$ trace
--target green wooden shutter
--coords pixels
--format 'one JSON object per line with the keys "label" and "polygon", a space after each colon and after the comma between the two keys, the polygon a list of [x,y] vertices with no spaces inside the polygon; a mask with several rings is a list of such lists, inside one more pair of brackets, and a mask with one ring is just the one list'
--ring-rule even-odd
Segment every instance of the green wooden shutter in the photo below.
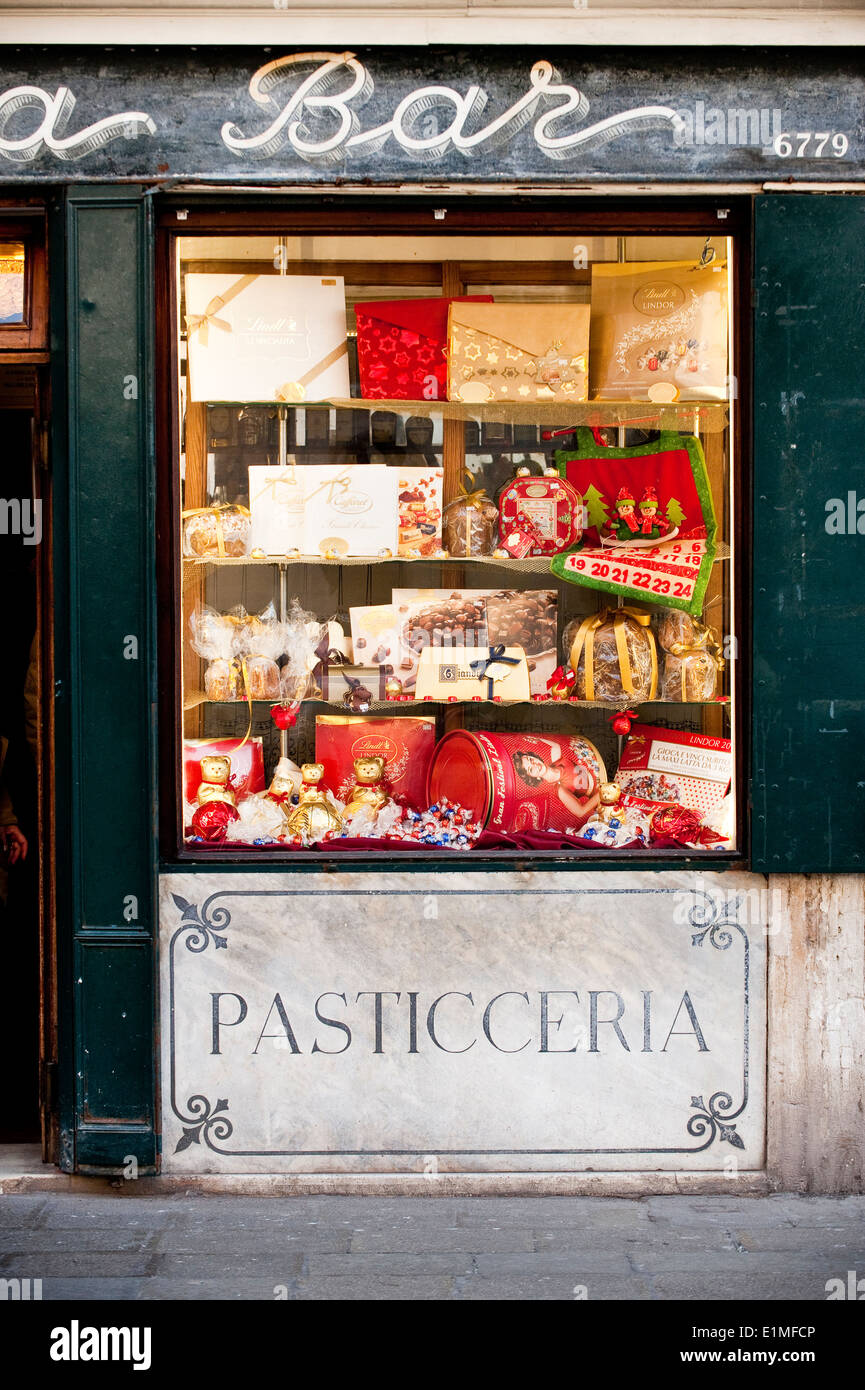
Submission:
{"label": "green wooden shutter", "polygon": [[782,194],[757,198],[755,206],[753,604],[753,699],[752,862],[755,869],[772,872],[865,870],[865,627],[865,203],[859,196]]}
{"label": "green wooden shutter", "polygon": [[151,597],[154,572],[151,355],[152,291],[150,199],[138,188],[71,188],[58,204],[52,224],[54,359],[55,572],[57,576],[58,734],[58,837],[61,1057],[61,1165],[68,1169],[122,1168],[131,1156],[145,1169],[155,1165],[154,1093],[155,785],[153,756],[154,668]]}

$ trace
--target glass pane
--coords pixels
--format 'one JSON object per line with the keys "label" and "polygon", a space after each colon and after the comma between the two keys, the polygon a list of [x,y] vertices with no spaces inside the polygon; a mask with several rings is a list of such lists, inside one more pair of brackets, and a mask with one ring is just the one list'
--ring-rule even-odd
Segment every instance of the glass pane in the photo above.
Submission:
{"label": "glass pane", "polygon": [[[734,488],[730,243],[726,237],[543,236],[369,237],[334,234],[326,237],[194,237],[178,243],[182,585],[183,787],[178,797],[183,842],[197,853],[378,854],[396,846],[429,853],[551,854],[566,859],[608,853],[623,861],[736,850],[733,553]],[[300,781],[300,766],[323,763],[325,788]],[[383,777],[354,763],[363,754],[384,759]]]}
{"label": "glass pane", "polygon": [[24,322],[25,248],[22,242],[0,242],[0,324],[20,324]]}

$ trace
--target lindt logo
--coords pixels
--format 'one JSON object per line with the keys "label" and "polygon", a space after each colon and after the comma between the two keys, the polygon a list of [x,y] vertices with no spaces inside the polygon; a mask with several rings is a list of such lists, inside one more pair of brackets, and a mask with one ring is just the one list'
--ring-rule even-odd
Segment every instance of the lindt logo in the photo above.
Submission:
{"label": "lindt logo", "polygon": [[359,758],[365,756],[383,756],[387,762],[396,757],[398,751],[396,745],[386,737],[379,735],[365,735],[356,740],[352,746],[351,753],[353,758]]}
{"label": "lindt logo", "polygon": [[633,298],[634,307],[638,312],[654,316],[666,316],[682,306],[685,301],[685,292],[673,282],[654,282],[643,286],[636,292]]}

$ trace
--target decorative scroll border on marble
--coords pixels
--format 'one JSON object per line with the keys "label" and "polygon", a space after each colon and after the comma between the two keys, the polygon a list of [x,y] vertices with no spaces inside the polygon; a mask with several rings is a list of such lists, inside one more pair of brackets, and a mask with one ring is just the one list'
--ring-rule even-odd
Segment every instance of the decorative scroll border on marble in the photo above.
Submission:
{"label": "decorative scroll border on marble", "polygon": [[[231,913],[225,905],[215,906],[218,899],[237,898],[316,896],[315,891],[253,890],[232,889],[211,894],[200,907],[172,892],[181,920],[169,943],[170,1101],[172,1110],[184,1129],[173,1153],[202,1142],[215,1153],[235,1157],[425,1157],[426,1150],[401,1149],[255,1150],[222,1147],[234,1132],[227,1098],[218,1098],[215,1103],[199,1093],[188,1097],[183,1110],[178,1106],[176,1086],[175,1034],[175,949],[181,937],[187,950],[199,954],[211,947],[227,950]],[[735,931],[743,940],[743,1039],[742,1096],[737,1108],[729,1092],[715,1091],[706,1102],[702,1095],[690,1097],[692,1113],[684,1126],[690,1137],[704,1140],[695,1146],[645,1148],[511,1149],[440,1149],[441,1156],[542,1156],[559,1157],[595,1155],[692,1155],[707,1150],[716,1139],[740,1150],[746,1146],[734,1123],[745,1113],[749,1096],[750,1038],[750,943],[747,933],[737,919],[739,896],[720,902],[704,889],[690,889],[696,901],[688,914],[692,947],[702,948],[707,941],[715,950],[726,951],[733,945]],[[637,895],[668,896],[680,893],[683,889],[616,889],[580,889],[582,895]],[[490,889],[483,895],[573,896],[573,889]],[[448,896],[477,896],[473,889],[442,890]],[[358,890],[330,890],[330,896],[356,896]],[[388,896],[417,896],[412,890],[388,890]]]}

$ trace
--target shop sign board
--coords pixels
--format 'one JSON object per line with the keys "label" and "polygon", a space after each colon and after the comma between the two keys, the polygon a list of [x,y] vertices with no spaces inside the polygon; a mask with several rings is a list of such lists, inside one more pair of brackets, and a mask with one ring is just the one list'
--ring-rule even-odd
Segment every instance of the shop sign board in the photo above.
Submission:
{"label": "shop sign board", "polygon": [[599,51],[568,47],[551,52],[464,49],[283,52],[250,49],[20,50],[6,53],[0,71],[0,181],[144,180],[282,184],[519,183],[534,186],[573,182],[748,182],[770,180],[848,181],[862,176],[865,129],[865,79],[858,64],[835,53],[799,52],[780,64],[778,51]]}
{"label": "shop sign board", "polygon": [[332,1172],[403,1173],[662,1170],[735,1172],[762,1168],[764,1132],[766,880],[752,874],[584,873],[577,879],[542,873],[329,875],[326,882],[278,875],[171,873],[161,879],[162,1170],[169,1173]]}

